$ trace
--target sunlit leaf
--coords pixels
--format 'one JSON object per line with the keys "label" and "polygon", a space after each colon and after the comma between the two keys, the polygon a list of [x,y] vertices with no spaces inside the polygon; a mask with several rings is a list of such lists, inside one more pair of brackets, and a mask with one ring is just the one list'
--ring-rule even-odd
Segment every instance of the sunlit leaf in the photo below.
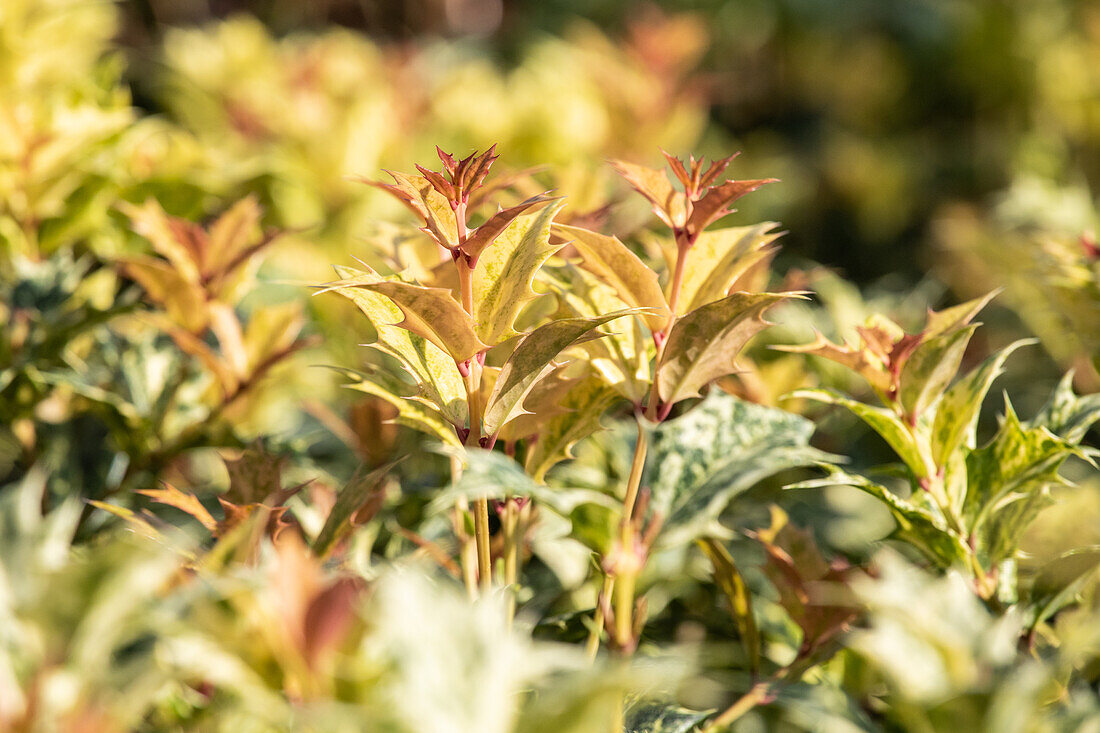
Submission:
{"label": "sunlit leaf", "polygon": [[737,280],[753,267],[773,254],[772,243],[783,233],[775,231],[776,223],[767,222],[750,226],[722,229],[701,233],[691,250],[683,278],[676,313],[682,315],[707,304],[726,297]]}
{"label": "sunlit leaf", "polygon": [[570,391],[562,405],[568,412],[549,419],[543,426],[536,441],[529,447],[525,457],[525,468],[536,481],[543,481],[548,470],[559,462],[572,456],[571,448],[575,443],[600,429],[600,417],[617,400],[617,393],[597,377],[590,376],[579,383]]}
{"label": "sunlit leaf", "polygon": [[500,211],[494,214],[483,224],[473,231],[461,246],[462,252],[476,262],[484,250],[495,243],[497,239],[517,217],[533,207],[554,200],[549,195],[541,194],[525,200],[519,204]]}

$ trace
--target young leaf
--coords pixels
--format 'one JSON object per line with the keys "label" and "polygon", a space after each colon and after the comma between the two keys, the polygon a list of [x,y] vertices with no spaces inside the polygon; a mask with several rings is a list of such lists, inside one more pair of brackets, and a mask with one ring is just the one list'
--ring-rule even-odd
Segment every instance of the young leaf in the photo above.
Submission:
{"label": "young leaf", "polygon": [[736,624],[741,642],[749,661],[749,669],[754,675],[759,671],[760,640],[753,612],[750,593],[744,579],[725,546],[714,538],[704,538],[696,541],[699,546],[707,556],[713,566],[715,582],[729,602],[731,613]]}
{"label": "young leaf", "polygon": [[650,329],[656,331],[664,327],[669,315],[668,307],[658,281],[658,275],[616,237],[601,234],[578,227],[554,224],[553,233],[571,242],[584,258],[584,267],[598,276],[613,287],[624,303],[634,307],[652,309],[643,316]]}
{"label": "young leaf", "polygon": [[716,522],[726,506],[739,494],[780,471],[830,460],[831,456],[808,445],[814,424],[804,418],[781,410],[754,405],[715,390],[690,412],[661,424],[654,431],[642,483],[652,490],[651,511],[664,520],[657,544],[668,547],[686,544],[700,537],[721,537],[728,533]]}
{"label": "young leaf", "polygon": [[405,385],[399,380],[380,371],[369,373],[362,373],[349,370],[338,370],[355,380],[345,387],[382,398],[394,406],[399,413],[393,422],[434,436],[446,444],[461,447],[462,443],[458,438],[454,428],[465,425],[465,420],[461,423],[453,423],[447,415],[414,395],[409,395]]}
{"label": "young leaf", "polygon": [[691,213],[686,225],[689,236],[693,236],[703,231],[709,224],[731,212],[730,206],[738,199],[768,183],[776,182],[778,179],[762,179],[758,180],[729,180],[724,183],[712,188],[700,199],[693,203]]}
{"label": "young leaf", "polygon": [[208,511],[193,494],[184,492],[165,482],[162,489],[151,489],[137,490],[137,492],[151,498],[156,502],[172,506],[192,516],[209,531],[213,532],[217,529],[218,523]]}
{"label": "young leaf", "polygon": [[428,340],[450,355],[455,362],[465,362],[488,347],[477,336],[473,319],[451,295],[449,290],[438,288],[428,288],[398,281],[381,281],[373,283],[366,283],[353,286],[373,291],[389,297],[402,311],[404,318],[398,325]]}
{"label": "young leaf", "polygon": [[655,212],[662,221],[671,228],[681,228],[687,221],[687,199],[684,193],[675,189],[664,171],[645,167],[614,159],[610,164],[623,178],[652,204]]}
{"label": "young leaf", "polygon": [[474,315],[477,336],[486,344],[493,346],[517,334],[514,328],[515,319],[525,304],[537,296],[531,286],[536,273],[545,261],[562,246],[550,244],[550,227],[554,217],[564,204],[560,201],[544,206],[538,212],[518,216],[500,236],[494,246],[482,254],[472,275],[472,285],[475,296]]}
{"label": "young leaf", "polygon": [[586,319],[579,318],[554,320],[523,336],[502,368],[488,401],[484,417],[484,429],[487,435],[494,435],[506,422],[523,413],[523,402],[534,386],[554,369],[553,359],[564,349],[586,336],[594,329],[617,318],[629,315],[634,311],[620,311],[596,318]]}
{"label": "young leaf", "polygon": [[772,244],[782,233],[774,230],[777,225],[772,222],[700,233],[691,251],[691,257],[683,278],[677,308],[678,316],[727,296],[734,283],[752,267],[773,254]]}
{"label": "young leaf", "polygon": [[919,416],[940,397],[957,373],[966,349],[978,324],[971,324],[922,341],[905,362],[899,380],[899,397],[906,414],[912,418]]}
{"label": "young leaf", "polygon": [[387,171],[394,180],[395,184],[388,184],[363,178],[357,180],[386,191],[402,202],[425,223],[425,228],[440,245],[454,249],[457,241],[457,221],[447,199],[434,188],[429,180],[421,176],[408,175],[403,173]]}
{"label": "young leaf", "polygon": [[1061,380],[1049,400],[1034,418],[1027,423],[1027,427],[1044,427],[1054,434],[1075,445],[1081,442],[1092,425],[1100,419],[1100,393],[1080,397],[1075,394],[1073,388],[1073,372],[1069,372]]}
{"label": "young leaf", "polygon": [[497,212],[471,234],[461,246],[463,253],[476,262],[483,251],[494,243],[497,239],[517,217],[529,209],[537,205],[546,203],[555,199],[545,194],[541,194],[527,199],[519,204]]}
{"label": "young leaf", "polygon": [[789,294],[759,293],[736,293],[720,300],[700,307],[677,320],[670,333],[661,361],[657,367],[657,378],[661,400],[668,405],[700,394],[700,389],[715,379],[732,373],[736,370],[735,359],[748,340],[769,325],[762,317],[764,312],[775,303],[793,296]]}
{"label": "young leaf", "polygon": [[991,356],[948,389],[937,406],[932,433],[932,459],[936,466],[944,466],[951,455],[961,446],[973,449],[975,445],[975,431],[982,404],[993,382],[1003,371],[1003,365],[1011,353],[1022,346],[1035,343],[1031,338],[1017,341]]}
{"label": "young leaf", "polygon": [[917,478],[930,476],[929,463],[923,456],[913,433],[892,411],[860,402],[847,397],[834,390],[826,389],[812,389],[810,390],[799,390],[791,394],[791,398],[809,399],[845,407],[862,420],[885,440]]}

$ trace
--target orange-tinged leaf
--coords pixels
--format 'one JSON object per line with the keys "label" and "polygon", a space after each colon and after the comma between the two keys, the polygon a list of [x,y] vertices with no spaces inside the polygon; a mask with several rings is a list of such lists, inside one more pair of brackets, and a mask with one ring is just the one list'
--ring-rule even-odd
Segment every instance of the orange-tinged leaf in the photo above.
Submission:
{"label": "orange-tinged leaf", "polygon": [[700,234],[690,252],[682,281],[679,299],[677,305],[678,316],[727,296],[731,288],[745,273],[772,254],[772,245],[782,233],[774,231],[776,223],[765,222],[756,225],[717,230]]}
{"label": "orange-tinged leaf", "polygon": [[617,238],[573,226],[554,224],[553,232],[568,241],[582,254],[584,267],[598,276],[613,287],[624,302],[630,306],[651,309],[642,316],[651,330],[657,331],[663,328],[668,319],[669,311],[655,272],[643,263],[641,259]]}
{"label": "orange-tinged leaf", "polygon": [[218,340],[221,353],[228,365],[239,378],[245,378],[249,371],[249,359],[245,344],[240,322],[233,308],[225,303],[214,302],[209,304],[208,308],[210,315],[210,327]]}
{"label": "orange-tinged leaf", "polygon": [[462,251],[475,262],[482,252],[493,243],[518,216],[535,206],[546,203],[555,199],[545,194],[539,194],[509,208],[500,210],[474,231],[461,246]]}
{"label": "orange-tinged leaf", "polygon": [[757,180],[731,180],[711,189],[701,198],[693,203],[691,213],[686,223],[686,228],[689,236],[693,236],[703,231],[709,224],[731,212],[729,206],[738,199],[768,183],[776,182],[778,179],[761,179]]}
{"label": "orange-tinged leaf", "polygon": [[680,228],[686,224],[688,215],[686,195],[682,192],[675,189],[664,171],[633,164],[620,160],[614,160],[610,163],[618,173],[643,196],[651,202],[658,217],[671,228]]}
{"label": "orange-tinged leaf", "polygon": [[209,263],[204,269],[205,274],[226,272],[249,247],[261,238],[259,229],[261,216],[261,209],[255,197],[250,195],[240,200],[224,213],[209,227]]}
{"label": "orange-tinged leaf", "polygon": [[137,493],[147,496],[160,503],[175,507],[194,517],[208,530],[214,532],[218,523],[208,511],[194,495],[182,491],[167,483],[163,483],[164,489],[154,489],[138,490]]}
{"label": "orange-tinged leaf", "polygon": [[182,276],[172,263],[146,256],[119,258],[124,273],[139,284],[153,302],[164,308],[171,321],[181,328],[193,333],[198,333],[205,329],[209,320],[206,297],[201,285]]}
{"label": "orange-tinged leaf", "polygon": [[423,221],[428,232],[441,244],[453,249],[457,244],[457,223],[454,212],[446,198],[436,190],[426,178],[388,171],[396,183],[388,184],[361,178],[360,181],[379,188],[386,191],[400,200]]}
{"label": "orange-tinged leaf", "polygon": [[169,216],[155,199],[149,199],[140,206],[123,203],[119,207],[131,220],[135,232],[150,241],[156,251],[172,263],[181,278],[195,284],[201,281],[201,271],[208,245],[206,233],[199,226]]}

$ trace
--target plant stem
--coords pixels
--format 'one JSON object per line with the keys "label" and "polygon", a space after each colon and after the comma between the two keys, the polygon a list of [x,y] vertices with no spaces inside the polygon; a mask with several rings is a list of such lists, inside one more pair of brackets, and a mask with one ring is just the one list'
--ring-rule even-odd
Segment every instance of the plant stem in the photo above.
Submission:
{"label": "plant stem", "polygon": [[766,700],[771,690],[772,681],[762,681],[757,683],[744,695],[722,713],[707,724],[699,733],[717,733],[727,727],[753,708]]}
{"label": "plant stem", "polygon": [[630,522],[633,518],[633,514],[639,490],[648,448],[648,440],[641,414],[636,416],[637,437],[631,469],[629,474],[623,506],[623,522]]}
{"label": "plant stem", "polygon": [[598,652],[602,631],[605,621],[605,615],[601,600],[605,598],[610,599],[614,589],[614,575],[605,574],[601,591],[597,598],[596,607],[593,619],[593,624],[590,630],[586,645],[586,654],[590,662],[595,660]]}

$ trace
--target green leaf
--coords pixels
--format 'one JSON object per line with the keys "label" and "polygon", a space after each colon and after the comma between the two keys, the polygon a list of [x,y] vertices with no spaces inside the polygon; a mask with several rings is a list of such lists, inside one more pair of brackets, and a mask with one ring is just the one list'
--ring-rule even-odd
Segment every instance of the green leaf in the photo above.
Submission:
{"label": "green leaf", "polygon": [[906,414],[912,416],[919,416],[941,396],[956,374],[968,344],[977,326],[973,324],[923,341],[905,362],[899,380],[899,397]]}
{"label": "green leaf", "polygon": [[421,336],[395,325],[402,320],[403,314],[394,302],[386,296],[358,286],[380,282],[384,279],[376,273],[338,266],[335,271],[344,279],[320,292],[335,291],[355,303],[375,327],[379,341],[372,346],[397,359],[418,385],[419,395],[437,408],[450,423],[461,426],[467,424],[468,416],[465,387],[454,359],[442,349]]}
{"label": "green leaf", "polygon": [[1073,372],[1069,372],[1063,377],[1047,403],[1032,420],[1026,424],[1030,427],[1044,427],[1054,434],[1075,445],[1081,442],[1090,428],[1100,417],[1100,393],[1079,397],[1073,391]]}
{"label": "green leaf", "polygon": [[957,330],[966,327],[975,316],[997,295],[999,291],[992,291],[987,294],[939,312],[929,310],[924,330],[921,334],[922,340],[928,340]]}
{"label": "green leaf", "polygon": [[1100,564],[1100,546],[1089,546],[1068,551],[1038,569],[1028,594],[1028,602],[1031,608],[1031,628],[1047,620],[1060,610],[1073,603],[1088,579]]}
{"label": "green leaf", "polygon": [[760,641],[751,602],[751,596],[743,577],[725,546],[713,538],[704,538],[696,541],[698,545],[707,556],[713,567],[716,584],[729,601],[730,609],[749,663],[750,670],[754,675],[759,671]]}
{"label": "green leaf", "polygon": [[773,231],[778,225],[772,222],[764,222],[756,225],[723,229],[700,234],[691,250],[682,282],[676,315],[686,313],[727,296],[734,283],[755,265],[773,254],[775,248],[769,247],[782,233]]}
{"label": "green leaf", "polygon": [[633,707],[626,712],[624,733],[690,733],[712,715],[713,711],[694,711],[673,705],[663,704],[641,704]]}
{"label": "green leaf", "polygon": [[449,290],[442,288],[430,288],[398,281],[382,281],[352,286],[377,292],[391,299],[400,309],[404,316],[403,320],[395,325],[402,327],[426,339],[448,353],[455,362],[464,362],[488,347],[477,338],[473,319],[451,295]]}
{"label": "green leaf", "polygon": [[780,471],[830,460],[831,456],[807,445],[814,425],[804,418],[781,410],[752,404],[715,390],[687,414],[663,423],[654,430],[642,484],[651,488],[650,510],[664,521],[657,542],[665,546],[683,545],[703,536],[724,536],[729,533],[717,523],[718,518],[734,497]]}
{"label": "green leaf", "polygon": [[747,341],[769,325],[763,318],[763,312],[776,303],[793,296],[789,294],[740,292],[700,307],[677,320],[669,335],[656,376],[662,401],[668,404],[699,395],[700,389],[715,379],[732,373],[736,370],[735,360]]}
{"label": "green leaf", "polygon": [[321,530],[312,544],[312,551],[323,559],[351,528],[350,521],[355,513],[371,498],[395,464],[391,464],[380,467],[362,476],[354,477],[339,493]]}
{"label": "green leaf", "polygon": [[1014,554],[1022,532],[1040,511],[1051,503],[1049,486],[1065,482],[1057,473],[1061,465],[1070,455],[1081,455],[1072,445],[1041,427],[1025,428],[1006,400],[1006,412],[1000,430],[987,445],[970,453],[966,459],[967,491],[962,507],[963,517],[971,534],[972,543],[982,562],[987,568]]}
{"label": "green leaf", "polygon": [[787,486],[788,489],[799,489],[835,486],[849,486],[859,489],[883,502],[889,508],[898,526],[894,538],[912,545],[940,567],[947,568],[965,564],[970,553],[963,538],[949,528],[942,514],[931,504],[920,506],[895,494],[885,487],[861,475],[849,474],[833,465],[821,465],[829,474],[826,478],[808,480]]}
{"label": "green leaf", "polygon": [[1003,365],[1011,353],[1022,346],[1037,342],[1032,338],[1017,341],[991,356],[948,389],[937,406],[932,433],[932,457],[936,466],[944,466],[951,455],[961,446],[973,449],[975,445],[975,431],[982,404],[993,382],[1003,371]]}
{"label": "green leaf", "polygon": [[446,198],[436,190],[425,177],[396,172],[387,171],[394,180],[395,184],[388,184],[363,178],[357,180],[386,191],[402,202],[425,222],[425,226],[438,242],[454,249],[457,243],[457,223],[454,212]]}
{"label": "green leaf", "polygon": [[475,326],[478,337],[487,345],[495,345],[517,334],[514,328],[515,320],[524,306],[537,296],[532,287],[534,276],[546,260],[563,246],[550,244],[550,225],[564,204],[559,201],[543,207],[538,212],[518,216],[498,238],[495,245],[482,254],[472,275]]}
{"label": "green leaf", "polygon": [[487,435],[494,435],[505,423],[524,412],[523,402],[536,384],[554,369],[553,359],[564,349],[589,335],[592,330],[614,319],[629,315],[633,311],[619,311],[595,318],[579,318],[555,320],[540,327],[523,336],[502,368],[487,403],[484,419],[484,429]]}
{"label": "green leaf", "polygon": [[548,470],[559,462],[572,457],[571,448],[578,441],[601,429],[600,417],[617,400],[617,393],[596,376],[589,376],[581,382],[570,392],[562,406],[569,411],[547,421],[535,442],[529,446],[525,458],[525,467],[535,481],[543,481]]}
{"label": "green leaf", "polygon": [[584,267],[598,276],[613,287],[624,303],[634,307],[651,309],[643,318],[652,331],[663,329],[669,315],[669,311],[655,272],[616,237],[597,233],[579,227],[555,224],[553,228],[554,233],[570,242],[580,253],[584,259]]}
{"label": "green leaf", "polygon": [[887,409],[866,404],[849,398],[834,390],[828,389],[795,390],[789,397],[809,399],[845,407],[861,419],[885,440],[917,478],[927,477],[930,473],[928,463],[924,460],[913,434],[895,413]]}

